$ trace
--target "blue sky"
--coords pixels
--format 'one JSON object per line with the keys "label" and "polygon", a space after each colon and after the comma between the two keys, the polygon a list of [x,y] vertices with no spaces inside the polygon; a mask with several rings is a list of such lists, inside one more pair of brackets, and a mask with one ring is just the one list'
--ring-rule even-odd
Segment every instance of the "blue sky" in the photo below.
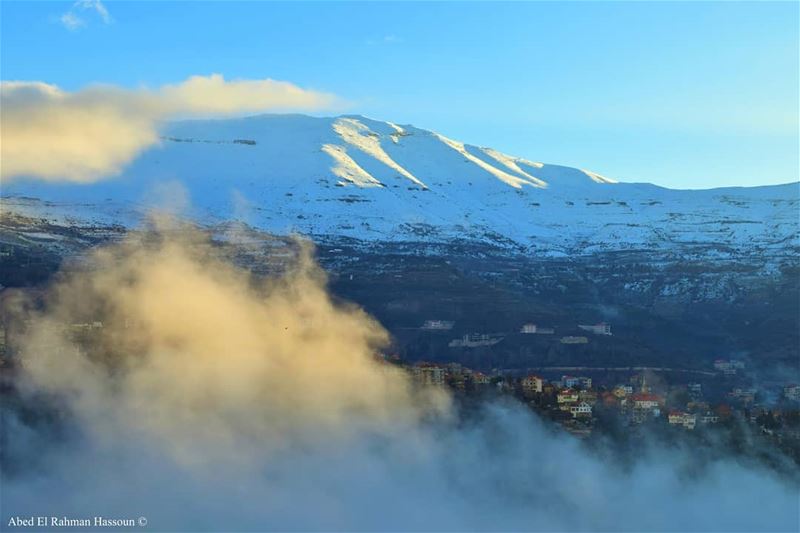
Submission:
{"label": "blue sky", "polygon": [[85,24],[69,30],[62,21],[72,3],[1,2],[0,74],[3,80],[41,80],[72,91],[95,81],[133,87],[179,82],[191,75],[221,73],[227,78],[273,78],[337,94],[349,104],[330,113],[355,113],[435,130],[453,138],[537,160],[586,168],[623,181],[647,181],[678,188],[773,184],[798,180],[798,122],[799,8],[797,2],[775,3],[358,3],[106,2],[108,21],[95,10],[73,10]]}

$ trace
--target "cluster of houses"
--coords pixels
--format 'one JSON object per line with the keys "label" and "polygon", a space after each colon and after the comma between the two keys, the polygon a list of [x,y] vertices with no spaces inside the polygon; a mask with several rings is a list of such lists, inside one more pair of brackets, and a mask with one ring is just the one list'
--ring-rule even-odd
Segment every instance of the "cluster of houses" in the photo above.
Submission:
{"label": "cluster of houses", "polygon": [[683,411],[673,410],[668,414],[668,422],[670,425],[681,426],[686,429],[691,430],[695,429],[698,422],[702,424],[714,424],[718,422],[720,418],[719,414],[709,411],[699,415],[696,413],[692,413]]}
{"label": "cluster of houses", "polygon": [[[501,393],[512,394],[529,403],[539,411],[549,412],[571,432],[576,426],[585,432],[590,432],[596,407],[618,412],[629,425],[638,425],[650,420],[662,419],[671,426],[693,431],[697,426],[714,424],[732,415],[734,408],[730,405],[737,405],[749,412],[760,412],[754,406],[756,390],[752,388],[737,387],[731,390],[727,396],[733,404],[720,404],[714,408],[703,399],[703,387],[699,382],[676,386],[685,392],[683,403],[674,399],[674,395],[668,395],[673,400],[667,401],[667,389],[654,390],[648,383],[646,374],[635,374],[628,383],[619,383],[612,387],[595,388],[592,377],[564,375],[559,379],[551,380],[532,374],[521,377],[513,377],[503,374],[488,375],[465,367],[454,362],[442,365],[422,362],[411,366],[409,370],[414,381],[423,386],[446,386],[458,391],[496,390]],[[786,399],[800,401],[800,385],[788,385],[782,390]]]}
{"label": "cluster of houses", "polygon": [[441,365],[425,362],[421,362],[412,366],[410,370],[412,378],[416,384],[423,386],[448,386],[456,390],[462,391],[472,390],[476,388],[489,386],[493,383],[491,377],[478,371],[473,370],[456,363],[450,363],[446,365]]}
{"label": "cluster of houses", "polygon": [[415,382],[420,385],[449,386],[457,390],[466,391],[494,385],[501,392],[515,394],[525,400],[544,405],[550,400],[553,410],[568,414],[573,419],[591,421],[594,407],[600,402],[607,408],[616,408],[627,414],[630,422],[638,424],[648,419],[660,417],[665,405],[664,396],[651,393],[645,379],[641,380],[641,385],[636,389],[631,384],[620,384],[611,389],[595,390],[592,377],[563,375],[560,379],[549,381],[538,375],[529,375],[519,378],[499,375],[489,376],[454,363],[443,365],[421,362],[411,367],[410,372]]}

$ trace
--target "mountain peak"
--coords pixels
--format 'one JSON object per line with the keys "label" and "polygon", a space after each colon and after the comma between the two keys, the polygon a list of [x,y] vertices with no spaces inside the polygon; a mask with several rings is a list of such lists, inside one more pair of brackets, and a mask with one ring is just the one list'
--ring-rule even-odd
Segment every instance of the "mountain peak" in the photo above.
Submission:
{"label": "mountain peak", "polygon": [[164,124],[159,145],[143,152],[120,175],[92,184],[54,184],[23,179],[4,185],[5,204],[14,209],[34,209],[24,197],[41,199],[36,209],[48,216],[110,221],[133,220],[165,182],[179,181],[187,189],[195,217],[208,221],[239,219],[268,231],[396,241],[468,239],[521,247],[536,253],[589,253],[596,250],[653,249],[683,245],[728,250],[738,247],[797,245],[798,194],[795,185],[702,191],[675,191],[648,184],[620,183],[592,171],[536,162],[491,148],[474,146],[424,129],[353,115],[330,117],[270,114],[236,119],[194,120]]}

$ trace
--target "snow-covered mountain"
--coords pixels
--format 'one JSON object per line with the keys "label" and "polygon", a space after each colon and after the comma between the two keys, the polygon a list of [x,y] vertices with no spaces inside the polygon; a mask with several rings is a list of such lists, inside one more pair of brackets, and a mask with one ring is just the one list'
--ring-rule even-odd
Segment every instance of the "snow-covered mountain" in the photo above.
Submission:
{"label": "snow-covered mountain", "polygon": [[3,185],[3,210],[77,224],[98,223],[132,225],[170,183],[181,183],[189,194],[190,215],[207,224],[236,219],[275,233],[299,232],[322,239],[344,237],[367,241],[399,242],[412,241],[447,242],[458,240],[493,243],[543,255],[579,254],[618,250],[691,250],[714,257],[735,253],[796,252],[800,243],[800,189],[798,184],[749,188],[727,188],[697,191],[672,190],[645,183],[619,183],[590,171],[542,163],[459,142],[427,130],[354,116],[320,118],[298,115],[264,115],[240,119],[185,121],[163,125],[161,143],[139,155],[120,175],[89,185],[18,179]]}

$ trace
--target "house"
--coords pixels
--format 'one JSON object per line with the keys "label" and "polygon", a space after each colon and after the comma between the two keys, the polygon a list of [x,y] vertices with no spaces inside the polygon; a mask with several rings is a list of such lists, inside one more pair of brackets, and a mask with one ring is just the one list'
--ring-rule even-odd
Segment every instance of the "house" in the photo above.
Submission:
{"label": "house", "polygon": [[633,394],[633,386],[629,385],[617,385],[612,392],[617,398],[621,399]]}
{"label": "house", "polygon": [[595,325],[578,325],[578,329],[579,328],[583,330],[588,331],[596,335],[612,335],[611,330],[611,326],[608,324],[602,322]]}
{"label": "house", "polygon": [[527,393],[536,393],[538,394],[542,393],[543,389],[544,380],[540,377],[535,375],[529,375],[522,380],[521,383],[523,391]]}
{"label": "house", "polygon": [[581,402],[576,405],[572,405],[570,408],[570,412],[574,418],[583,417],[591,417],[592,413],[592,407],[586,402]]}
{"label": "house", "polygon": [[486,346],[492,346],[502,341],[504,337],[492,336],[485,334],[466,334],[460,339],[451,340],[448,345],[450,348],[461,347],[472,348]]}
{"label": "house", "polygon": [[711,411],[708,411],[701,415],[699,419],[700,423],[705,424],[716,424],[719,420],[719,416]]}
{"label": "house", "polygon": [[478,385],[487,385],[491,384],[491,377],[487,375],[477,371],[472,373],[472,378],[473,384]]}
{"label": "house", "polygon": [[696,415],[684,412],[677,411],[673,411],[669,413],[668,420],[669,424],[674,425],[680,425],[687,429],[691,430],[695,428],[696,424]]}
{"label": "house", "polygon": [[592,378],[582,376],[580,377],[565,375],[563,375],[561,379],[562,385],[567,388],[578,388],[576,387],[587,389],[591,388],[592,384]]}
{"label": "house", "polygon": [[732,375],[736,374],[737,370],[741,370],[745,368],[744,362],[737,360],[733,359],[727,360],[722,359],[718,359],[714,361],[714,368],[719,371],[726,375]]}
{"label": "house", "polygon": [[785,398],[792,401],[800,401],[800,385],[791,384],[784,387],[783,392]]}
{"label": "house", "polygon": [[579,391],[579,400],[587,403],[593,405],[597,402],[598,396],[596,392],[592,390],[588,389],[584,389]]}
{"label": "house", "polygon": [[567,388],[562,390],[558,392],[557,397],[557,402],[562,410],[568,410],[570,404],[578,403],[579,397],[578,392],[572,389]]}
{"label": "house", "polygon": [[429,363],[421,362],[412,367],[412,375],[414,379],[418,384],[426,386],[445,386],[445,368]]}
{"label": "house", "polygon": [[454,325],[454,321],[440,320],[426,320],[422,327],[423,330],[440,331],[447,331],[452,329]]}
{"label": "house", "polygon": [[520,333],[525,334],[554,334],[554,329],[539,326],[533,323],[526,323],[520,328]]}
{"label": "house", "polygon": [[661,408],[664,403],[664,398],[655,394],[645,393],[637,393],[632,396],[632,400],[634,409],[637,410],[650,413],[656,416],[660,416]]}
{"label": "house", "polygon": [[588,338],[584,336],[565,336],[560,339],[561,344],[588,344]]}

